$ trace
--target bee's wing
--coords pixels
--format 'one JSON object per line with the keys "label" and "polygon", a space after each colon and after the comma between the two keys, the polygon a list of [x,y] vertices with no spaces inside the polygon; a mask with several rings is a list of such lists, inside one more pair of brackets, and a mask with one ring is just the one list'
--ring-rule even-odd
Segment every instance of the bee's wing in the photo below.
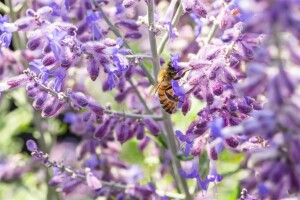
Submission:
{"label": "bee's wing", "polygon": [[162,82],[163,81],[159,82],[156,82],[152,87],[150,91],[150,95],[153,96],[155,95],[160,86]]}

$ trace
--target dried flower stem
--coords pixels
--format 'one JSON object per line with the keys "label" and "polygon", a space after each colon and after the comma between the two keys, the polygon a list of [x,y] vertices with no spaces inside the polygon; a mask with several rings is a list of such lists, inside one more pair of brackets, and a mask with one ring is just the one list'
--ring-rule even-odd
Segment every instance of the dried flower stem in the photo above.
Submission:
{"label": "dried flower stem", "polygon": [[[179,5],[175,14],[173,18],[171,23],[173,27],[175,27],[179,20],[183,12],[183,7],[182,9],[181,1],[177,1],[180,3],[178,3]],[[157,49],[158,54],[161,54],[162,53],[167,42],[169,37],[169,33],[167,32],[166,32],[159,44],[158,47],[158,51]]]}
{"label": "dried flower stem", "polygon": [[[105,13],[100,5],[97,8],[101,11],[103,18],[107,24],[108,24],[110,28],[117,37],[123,38],[120,32],[119,31],[110,20]],[[153,83],[154,85],[155,81],[152,75],[147,68],[147,67],[142,64],[140,64],[141,67],[149,80],[152,85]],[[125,40],[124,39],[124,43],[123,41],[125,47],[132,50],[131,48]]]}

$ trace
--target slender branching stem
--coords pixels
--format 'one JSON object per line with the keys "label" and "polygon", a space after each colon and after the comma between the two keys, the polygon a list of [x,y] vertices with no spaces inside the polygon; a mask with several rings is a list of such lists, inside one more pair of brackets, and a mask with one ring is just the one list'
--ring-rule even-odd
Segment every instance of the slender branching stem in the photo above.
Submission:
{"label": "slender branching stem", "polygon": [[[168,114],[162,109],[161,109],[163,113],[163,122],[164,122],[166,138],[169,149],[170,147],[171,153],[171,160],[173,171],[174,178],[177,185],[181,192],[185,193],[185,199],[192,199],[189,192],[186,180],[179,174],[179,170],[181,167],[180,163],[176,156],[177,154],[177,149],[176,140],[174,135],[174,131],[172,126],[172,122],[169,114]],[[151,49],[153,60],[154,69],[154,73],[157,77],[160,67],[159,58],[157,51],[156,44],[156,40],[154,32],[154,4],[153,0],[149,0],[148,3],[148,10],[149,32],[149,38]]]}
{"label": "slender branching stem", "polygon": [[152,56],[151,55],[141,54],[135,54],[133,55],[126,55],[126,58],[129,59],[151,59],[152,61]]}
{"label": "slender branching stem", "polygon": [[186,179],[179,174],[179,170],[181,167],[181,165],[176,155],[177,155],[177,152],[178,148],[176,143],[176,139],[174,135],[174,132],[171,119],[169,114],[162,110],[163,114],[163,120],[166,131],[165,130],[167,144],[171,152],[171,158],[174,175],[175,180],[179,187],[181,191],[185,193],[185,196],[187,200],[191,200],[192,198],[189,191]]}
{"label": "slender branching stem", "polygon": [[215,19],[212,27],[209,32],[205,42],[205,45],[208,45],[214,36],[219,27],[219,23],[217,19]]}
{"label": "slender branching stem", "polygon": [[[43,159],[43,161],[42,161],[45,166],[49,168],[51,167],[55,167],[59,169],[60,171],[65,173],[74,178],[78,178],[84,180],[85,182],[87,178],[85,174],[79,173],[71,168],[67,167],[61,163],[59,164],[56,162],[50,161],[49,158],[48,154],[42,152],[42,151],[37,150],[31,153],[31,155]],[[135,187],[135,185],[125,185],[114,182],[110,182],[102,180],[99,180],[103,186],[112,188],[118,190],[125,191],[125,192],[132,187]],[[181,199],[185,199],[185,196],[181,194],[170,192],[165,192],[161,190],[156,190],[155,193],[159,196],[163,197],[166,196],[170,198]]]}
{"label": "slender branching stem", "polygon": [[[174,28],[177,24],[183,12],[183,7],[182,9],[181,1],[177,1],[179,2],[177,10],[173,18],[171,23]],[[161,54],[162,53],[167,42],[169,37],[169,33],[167,32],[166,32],[163,37],[158,46],[158,51],[157,49],[158,54]]]}
{"label": "slender branching stem", "polygon": [[154,4],[153,0],[149,0],[148,3],[148,21],[149,25],[148,30],[150,43],[152,56],[153,60],[153,72],[155,77],[157,77],[158,74],[160,69],[160,63],[159,58],[157,52],[157,47],[155,34],[154,21]]}
{"label": "slender branching stem", "polygon": [[128,83],[129,82],[131,86],[134,90],[138,97],[140,101],[143,105],[145,108],[147,112],[147,113],[151,113],[151,111],[147,105],[146,101],[145,100],[142,96],[138,89],[131,79],[128,79]]}

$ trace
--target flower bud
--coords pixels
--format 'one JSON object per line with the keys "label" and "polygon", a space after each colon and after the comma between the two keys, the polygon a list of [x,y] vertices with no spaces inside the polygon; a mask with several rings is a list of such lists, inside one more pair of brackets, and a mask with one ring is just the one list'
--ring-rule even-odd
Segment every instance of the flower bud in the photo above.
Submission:
{"label": "flower bud", "polygon": [[86,181],[88,186],[94,190],[97,190],[101,188],[102,186],[102,184],[96,176],[90,171],[88,173],[87,171],[86,177]]}
{"label": "flower bud", "polygon": [[90,110],[96,114],[97,115],[103,115],[104,113],[104,109],[101,105],[94,103],[89,102],[88,106]]}
{"label": "flower bud", "polygon": [[194,6],[195,6],[196,0],[183,0],[182,3],[183,10],[186,12],[191,12]]}
{"label": "flower bud", "polygon": [[232,84],[237,82],[237,79],[233,73],[228,70],[230,69],[223,68],[223,73],[224,81],[228,83],[228,84]]}
{"label": "flower bud", "polygon": [[37,151],[38,149],[37,145],[34,140],[27,140],[26,145],[27,149],[31,152]]}
{"label": "flower bud", "polygon": [[218,160],[218,154],[215,147],[213,146],[214,147],[209,147],[208,150],[208,155],[211,160]]}
{"label": "flower bud", "polygon": [[72,64],[74,60],[74,55],[69,47],[63,47],[61,51],[61,61],[60,59],[61,63],[61,67],[65,68],[69,68]]}
{"label": "flower bud", "polygon": [[242,113],[247,114],[251,112],[252,111],[252,107],[247,105],[243,103],[238,103],[238,110]]}
{"label": "flower bud", "polygon": [[94,138],[98,140],[102,140],[108,133],[110,128],[110,120],[106,119],[108,120],[106,120],[100,125],[98,127],[95,131],[93,135],[94,135]]}
{"label": "flower bud", "polygon": [[215,82],[215,84],[214,82],[212,86],[213,94],[214,94],[218,96],[220,96],[223,92],[223,85],[221,83]]}
{"label": "flower bud", "polygon": [[48,6],[43,6],[45,7],[42,7],[37,10],[37,14],[41,17],[47,17],[52,14],[53,10],[52,8]]}
{"label": "flower bud", "polygon": [[29,83],[30,82],[30,78],[26,75],[25,74],[21,74],[21,75],[13,77],[9,79],[5,82],[0,82],[0,92],[5,91],[9,89],[17,88],[25,85]]}
{"label": "flower bud", "polygon": [[212,105],[214,101],[214,97],[209,91],[206,95],[206,100],[208,105]]}
{"label": "flower bud", "polygon": [[125,100],[125,99],[132,90],[131,86],[130,88],[129,88],[124,91],[119,93],[115,96],[115,100],[120,103]]}
{"label": "flower bud", "polygon": [[204,149],[205,145],[205,143],[203,141],[202,137],[197,137],[194,141],[192,145],[191,154],[194,156],[200,156],[202,153]]}
{"label": "flower bud", "polygon": [[197,16],[200,17],[206,18],[207,12],[205,9],[203,4],[198,0],[196,0],[196,2],[193,8],[194,11]]}
{"label": "flower bud", "polygon": [[26,15],[30,17],[32,17],[36,16],[36,12],[35,11],[31,9],[27,9],[26,11]]}
{"label": "flower bud", "polygon": [[85,95],[83,93],[79,92],[71,92],[69,96],[71,101],[73,105],[73,106],[78,107],[80,108],[85,107],[88,105],[88,102]]}
{"label": "flower bud", "polygon": [[138,140],[142,140],[143,139],[145,135],[144,124],[143,123],[139,123],[136,128],[136,135]]}
{"label": "flower bud", "polygon": [[125,122],[122,122],[118,124],[116,129],[116,133],[117,139],[120,143],[123,143],[127,141],[129,134],[129,130],[130,130],[128,126]]}
{"label": "flower bud", "polygon": [[228,146],[232,148],[236,148],[239,144],[239,142],[237,138],[233,136],[227,138],[226,137],[225,142]]}
{"label": "flower bud", "polygon": [[51,52],[52,50],[51,49],[51,45],[47,42],[45,42],[44,46],[42,52],[43,50],[43,54],[47,54]]}
{"label": "flower bud", "polygon": [[143,120],[146,127],[150,132],[151,133],[155,136],[158,136],[158,134],[160,131],[160,130],[157,124],[153,119],[149,118],[146,118]]}
{"label": "flower bud", "polygon": [[91,112],[87,112],[83,114],[82,117],[82,121],[84,122],[88,122],[91,118]]}
{"label": "flower bud", "polygon": [[192,105],[190,98],[186,98],[182,105],[182,112],[184,116],[189,112],[191,108],[191,103]]}
{"label": "flower bud", "polygon": [[89,60],[88,58],[88,64],[87,69],[88,73],[90,76],[93,82],[94,81],[95,81],[99,75],[100,70],[99,65],[99,64],[94,58],[90,58]]}
{"label": "flower bud", "polygon": [[124,18],[125,19],[120,19],[120,21],[116,23],[117,26],[121,26],[131,30],[136,31],[138,30],[139,26],[136,22],[136,20],[135,20]]}
{"label": "flower bud", "polygon": [[47,93],[43,91],[40,91],[38,95],[36,96],[34,101],[33,102],[33,107],[37,110],[41,110],[43,107],[47,99]]}
{"label": "flower bud", "polygon": [[48,98],[43,107],[42,112],[42,117],[53,117],[57,116],[60,112],[65,106],[66,103],[63,101],[61,101],[55,97],[51,97],[49,98]]}
{"label": "flower bud", "polygon": [[137,4],[140,0],[124,0],[122,4],[124,6],[122,7],[128,8],[133,6]]}
{"label": "flower bud", "polygon": [[96,53],[97,54],[103,53],[103,50],[107,47],[101,42],[85,42],[87,43],[83,44],[81,48],[82,48],[82,51],[87,53],[94,54]]}
{"label": "flower bud", "polygon": [[229,66],[232,68],[234,68],[238,67],[238,66],[240,63],[238,59],[234,56],[230,55],[229,60],[229,64],[230,62]]}
{"label": "flower bud", "polygon": [[142,35],[139,31],[133,31],[126,33],[124,37],[127,39],[139,39],[143,36]]}
{"label": "flower bud", "polygon": [[39,35],[29,38],[28,42],[27,43],[27,48],[32,51],[36,50],[37,49],[41,46],[42,39],[41,35]]}
{"label": "flower bud", "polygon": [[214,48],[208,52],[206,56],[207,61],[208,60],[212,60],[216,58],[219,54],[221,51],[221,49],[219,48]]}
{"label": "flower bud", "polygon": [[56,61],[56,59],[53,53],[48,53],[43,57],[42,62],[43,66],[49,66],[55,63]]}
{"label": "flower bud", "polygon": [[150,139],[148,136],[145,136],[143,140],[141,140],[138,144],[138,149],[141,151],[143,151],[147,146],[151,140]]}
{"label": "flower bud", "polygon": [[242,42],[237,42],[237,46],[238,54],[244,58],[244,59],[251,60],[254,58],[254,53],[251,47],[245,42],[241,41]]}
{"label": "flower bud", "polygon": [[18,30],[27,31],[35,27],[36,25],[35,18],[33,17],[22,17],[24,18],[19,18],[19,19],[15,21],[15,25],[17,26]]}
{"label": "flower bud", "polygon": [[41,89],[38,87],[35,87],[31,88],[26,88],[27,92],[27,95],[28,97],[33,99],[34,98],[41,92]]}

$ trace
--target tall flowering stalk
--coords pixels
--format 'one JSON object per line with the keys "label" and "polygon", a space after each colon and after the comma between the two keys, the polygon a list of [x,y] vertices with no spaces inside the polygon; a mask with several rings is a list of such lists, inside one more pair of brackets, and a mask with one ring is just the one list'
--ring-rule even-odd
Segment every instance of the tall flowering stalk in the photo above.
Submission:
{"label": "tall flowering stalk", "polygon": [[[300,4],[295,0],[265,0],[261,1],[217,0],[173,0],[169,1],[139,0],[71,0],[47,1],[38,0],[29,2],[9,1],[1,3],[0,28],[0,88],[1,98],[9,95],[11,90],[21,87],[25,89],[27,98],[35,111],[33,126],[41,135],[32,134],[26,145],[33,159],[31,163],[11,167],[14,174],[7,170],[15,158],[0,161],[0,179],[7,181],[18,179],[33,166],[44,165],[53,172],[47,173],[48,191],[47,198],[54,198],[52,188],[56,188],[62,198],[71,198],[79,194],[86,198],[95,198],[102,196],[113,199],[224,199],[217,191],[220,183],[241,171],[248,172],[248,177],[238,181],[241,194],[234,199],[282,199],[300,195],[299,148],[298,85],[299,79],[297,66],[300,62],[299,48],[300,30]],[[174,117],[164,111],[156,97],[152,98],[149,92],[153,85],[162,86],[156,80],[159,73],[168,62],[177,75],[170,83],[170,88],[165,89],[166,96],[177,105]],[[223,156],[228,151],[242,154],[244,160],[239,164],[239,168],[226,174],[221,173]],[[76,142],[63,140],[46,130],[52,125],[47,119],[56,119],[65,125]],[[142,157],[134,164],[126,159],[133,150]],[[173,121],[176,117],[185,125],[179,128]],[[137,144],[129,151],[125,149],[128,144]],[[147,166],[155,166],[149,175]],[[71,151],[76,151],[75,155],[69,155]],[[163,183],[171,179],[168,186]],[[90,87],[92,81],[96,87]]]}

